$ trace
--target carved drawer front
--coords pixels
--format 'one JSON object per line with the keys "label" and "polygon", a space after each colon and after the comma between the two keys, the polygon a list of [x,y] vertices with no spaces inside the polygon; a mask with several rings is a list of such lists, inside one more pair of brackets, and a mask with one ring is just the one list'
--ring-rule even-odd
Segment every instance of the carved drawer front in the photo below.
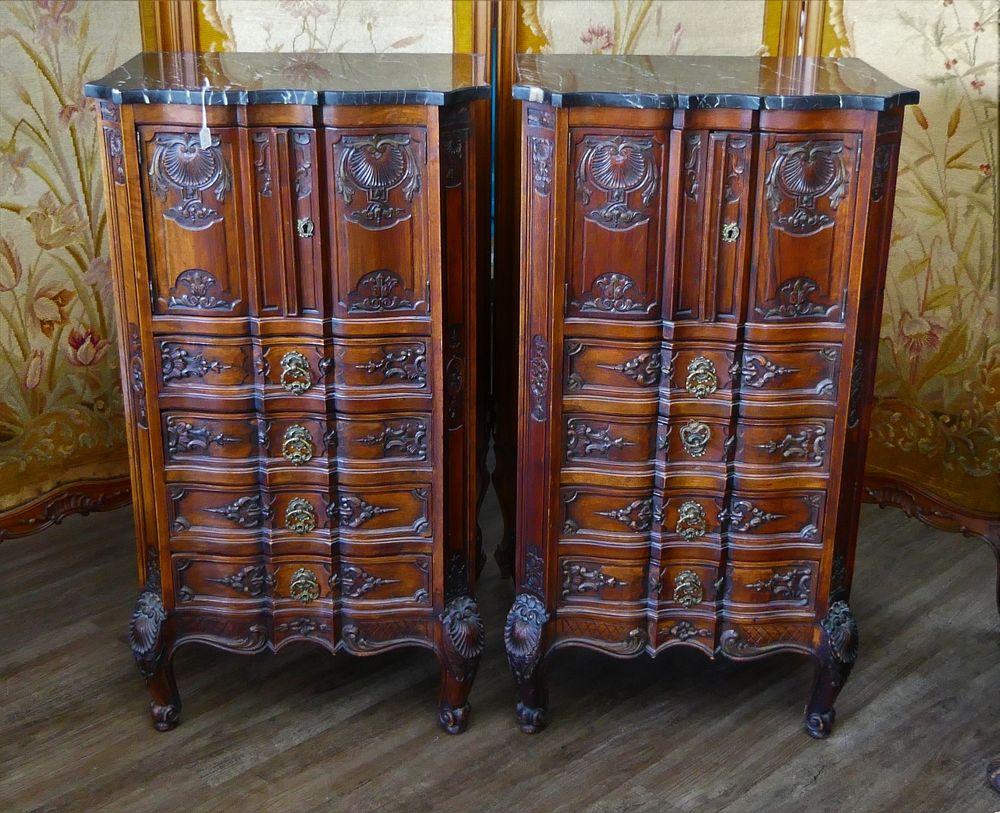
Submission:
{"label": "carved drawer front", "polygon": [[213,126],[209,147],[200,146],[198,129],[156,125],[139,127],[139,140],[142,163],[141,180],[152,287],[153,316],[195,316],[201,318],[244,316],[247,312],[245,261],[240,225],[245,221],[239,207],[241,182],[237,129]]}
{"label": "carved drawer front", "polygon": [[703,467],[707,464],[725,464],[732,443],[729,422],[725,419],[697,416],[673,416],[668,422],[661,420],[657,432],[657,452],[666,462],[670,469]]}
{"label": "carved drawer front", "polygon": [[190,467],[226,461],[235,462],[239,467],[256,469],[258,448],[258,423],[255,415],[222,416],[197,413],[166,411],[162,416],[164,459],[168,472],[172,469]]}
{"label": "carved drawer front", "polygon": [[640,563],[608,559],[568,556],[559,559],[560,593],[560,604],[567,606],[592,603],[606,604],[643,602],[646,594],[646,567]]}
{"label": "carved drawer front", "polygon": [[665,617],[661,617],[657,622],[657,649],[684,644],[700,647],[710,654],[715,650],[716,621],[715,617],[705,617],[695,612],[682,612],[673,608],[664,612],[670,613]]}
{"label": "carved drawer front", "polygon": [[407,536],[429,537],[431,533],[431,485],[409,487],[372,486],[350,490],[342,486],[338,494],[327,508],[331,528],[337,528],[341,538],[352,541],[377,543],[386,538]]}
{"label": "carved drawer front", "polygon": [[821,491],[803,491],[778,494],[751,494],[737,491],[730,497],[726,514],[726,534],[730,545],[736,547],[765,547],[810,544],[821,545],[823,540],[823,524],[825,505],[825,494]]}
{"label": "carved drawer front", "polygon": [[607,320],[621,320],[658,318],[660,311],[664,226],[663,210],[666,154],[664,131],[618,131],[573,129],[570,134],[575,193],[570,228],[571,261],[566,296],[567,316]]}
{"label": "carved drawer front", "polygon": [[282,339],[267,339],[260,351],[258,370],[263,381],[265,397],[271,409],[286,409],[290,411],[325,411],[325,398],[327,391],[327,381],[332,361],[325,357],[322,343],[303,339]]}
{"label": "carved drawer front", "polygon": [[640,474],[651,470],[651,463],[654,451],[655,425],[652,420],[641,418],[630,419],[623,417],[613,418],[592,414],[571,413],[564,415],[564,469],[622,470]]}
{"label": "carved drawer front", "polygon": [[337,397],[364,399],[402,395],[418,395],[429,399],[431,395],[431,363],[428,339],[402,341],[394,340],[335,340],[331,345],[334,379],[337,386]]}
{"label": "carved drawer front", "polygon": [[273,577],[263,559],[259,557],[229,557],[175,553],[172,557],[175,602],[178,609],[200,605],[208,605],[246,609],[250,606],[267,606],[273,587]]}
{"label": "carved drawer front", "polygon": [[761,133],[758,180],[758,224],[755,249],[755,278],[751,281],[747,317],[750,322],[776,324],[827,321],[843,323],[857,186],[857,170],[861,136],[857,133],[788,134],[782,133]]}
{"label": "carved drawer front", "polygon": [[269,524],[272,546],[280,546],[283,551],[300,544],[305,545],[316,540],[330,540],[330,521],[326,510],[329,503],[326,493],[313,489],[308,489],[297,486],[290,486],[286,488],[271,490],[267,498],[271,507],[271,515]]}
{"label": "carved drawer front", "polygon": [[181,549],[201,548],[215,540],[237,543],[257,542],[274,521],[275,507],[271,498],[261,494],[256,484],[239,487],[193,484],[167,485],[169,531],[172,542]]}
{"label": "carved drawer front", "polygon": [[335,452],[339,461],[353,468],[377,471],[391,467],[409,468],[428,465],[432,457],[432,428],[431,416],[426,413],[384,413],[378,417],[366,418],[338,414],[336,422]]}
{"label": "carved drawer front", "polygon": [[669,561],[661,564],[658,568],[651,567],[649,581],[649,597],[656,600],[659,607],[670,610],[710,609],[721,595],[720,590],[722,582],[717,564],[698,561]]}
{"label": "carved drawer front", "polygon": [[807,470],[823,473],[829,471],[829,448],[832,442],[833,420],[824,418],[808,419],[791,418],[769,421],[743,419],[737,431],[736,461],[743,470],[759,470],[763,473],[774,473]]}
{"label": "carved drawer front", "polygon": [[605,489],[565,487],[561,490],[562,513],[560,539],[565,542],[607,544],[614,547],[617,541],[633,544],[646,545],[655,520],[651,483],[649,488],[643,490],[619,488]]}
{"label": "carved drawer front", "polygon": [[[712,347],[693,347],[686,344],[681,348],[675,348],[672,353],[669,374],[665,373],[663,381],[664,388],[669,389],[671,398],[691,398],[701,401],[727,399],[732,396],[732,388],[737,371],[734,362],[734,351],[727,349],[720,349]],[[670,351],[664,350],[664,356]]]}
{"label": "carved drawer front", "polygon": [[753,399],[774,400],[784,403],[793,398],[836,402],[841,349],[838,345],[798,343],[794,346],[744,345],[738,376],[741,399]]}
{"label": "carved drawer front", "polygon": [[602,342],[583,340],[574,340],[565,342],[564,381],[565,397],[640,397],[655,399],[662,373],[663,357],[659,344],[646,344],[623,342]]}
{"label": "carved drawer front", "polygon": [[819,565],[816,561],[797,560],[758,564],[731,563],[727,568],[726,585],[724,600],[727,610],[740,611],[759,611],[763,605],[769,609],[811,612],[815,605],[816,581]]}
{"label": "carved drawer front", "polygon": [[390,556],[374,558],[341,557],[336,582],[339,596],[344,606],[360,609],[375,609],[394,606],[430,608],[431,604],[431,559],[427,556],[414,555],[410,556]]}
{"label": "carved drawer front", "polygon": [[164,336],[155,340],[155,356],[159,370],[146,372],[146,381],[157,380],[161,399],[194,397],[211,398],[213,411],[227,410],[227,402],[252,397],[254,388],[254,354],[250,341],[203,337]]}
{"label": "carved drawer front", "polygon": [[721,498],[713,494],[684,493],[679,494],[672,490],[663,499],[655,514],[663,546],[688,547],[708,546],[713,549],[718,549],[721,539],[722,513]]}
{"label": "carved drawer front", "polygon": [[257,227],[253,235],[260,271],[256,276],[258,316],[266,317],[301,316],[321,316],[323,311],[322,234],[319,204],[321,181],[315,176],[318,167],[316,133],[312,128],[256,128],[249,132],[253,169],[250,183],[252,203],[256,211]]}
{"label": "carved drawer front", "polygon": [[269,571],[272,585],[271,592],[275,609],[291,607],[314,607],[318,605],[329,605],[336,596],[336,587],[337,579],[335,562],[329,558],[311,557],[284,556],[275,558],[270,562]]}
{"label": "carved drawer front", "polygon": [[677,255],[672,302],[667,308],[668,318],[676,322],[693,321],[734,323],[739,319],[737,291],[741,289],[745,265],[745,247],[749,239],[750,177],[754,135],[742,132],[701,131],[675,132],[671,136],[681,142],[682,167],[674,169],[680,179],[680,214],[676,241]]}
{"label": "carved drawer front", "polygon": [[344,130],[330,128],[326,134],[332,178],[328,188],[337,192],[330,200],[336,286],[335,314],[338,319],[398,319],[428,314],[428,263],[426,239],[426,131],[419,127],[381,127]]}

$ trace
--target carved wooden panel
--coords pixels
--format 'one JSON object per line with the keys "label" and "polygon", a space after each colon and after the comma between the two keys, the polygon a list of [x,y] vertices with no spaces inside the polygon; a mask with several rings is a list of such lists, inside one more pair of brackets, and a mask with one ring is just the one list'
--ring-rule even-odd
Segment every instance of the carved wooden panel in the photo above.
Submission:
{"label": "carved wooden panel", "polygon": [[625,319],[646,318],[659,313],[661,289],[663,246],[663,183],[666,155],[663,132],[657,131],[614,132],[589,130],[572,130],[571,135],[575,193],[570,242],[572,254],[567,294],[567,315],[603,319]]}
{"label": "carved wooden panel", "polygon": [[646,597],[646,569],[642,563],[610,559],[599,559],[588,557],[566,556],[559,559],[560,591],[560,604],[566,605],[640,602]]}
{"label": "carved wooden panel", "polygon": [[148,227],[146,232],[153,314],[188,316],[243,316],[248,312],[240,198],[242,187],[238,157],[237,131],[233,128],[212,128],[210,146],[202,148],[197,129],[165,126],[146,126],[139,128],[143,199]]}
{"label": "carved wooden panel", "polygon": [[183,550],[202,549],[213,539],[236,543],[256,540],[261,530],[269,527],[274,515],[273,501],[261,494],[256,483],[239,486],[204,485],[195,482],[172,484],[167,487],[169,513],[168,520],[171,540]]}
{"label": "carved wooden panel", "polygon": [[251,395],[254,381],[253,351],[250,342],[190,337],[170,336],[157,339],[154,343],[158,368],[153,375],[146,371],[146,387],[154,378],[161,396],[190,397],[194,396],[215,397],[223,400],[215,402],[219,407],[228,399]]}
{"label": "carved wooden panel", "polygon": [[394,536],[427,537],[431,532],[430,486],[402,487],[389,486],[353,487],[342,485],[326,509],[331,525],[338,528],[341,538],[357,541],[369,540],[374,542]]}
{"label": "carved wooden panel", "polygon": [[758,226],[755,253],[756,276],[752,283],[747,315],[748,321],[779,324],[824,321],[843,322],[857,190],[860,137],[858,133],[787,134],[763,133],[760,140],[758,183]]}
{"label": "carved wooden panel", "polygon": [[567,397],[584,396],[654,396],[663,374],[663,357],[659,344],[654,345],[620,342],[602,342],[575,339],[565,342],[564,380],[563,387]]}
{"label": "carved wooden panel", "polygon": [[655,435],[655,428],[647,418],[630,419],[623,417],[609,417],[595,414],[565,413],[565,457],[564,468],[583,468],[597,471],[626,470],[642,471],[652,460]]}
{"label": "carved wooden panel", "polygon": [[791,399],[804,399],[836,402],[842,350],[836,345],[817,343],[809,344],[797,343],[793,345],[761,345],[745,344],[742,352],[738,380],[741,399],[769,399],[780,393],[780,398],[784,401]]}
{"label": "carved wooden panel", "polygon": [[611,545],[617,537],[634,542],[648,538],[654,523],[654,508],[651,488],[647,491],[631,489],[607,489],[592,487],[567,487],[561,489],[560,496],[562,509],[560,523],[560,539],[568,541],[608,540]]}
{"label": "carved wooden panel", "polygon": [[198,606],[227,606],[245,608],[253,606],[264,607],[273,588],[273,579],[262,558],[234,558],[201,554],[176,553],[171,557],[176,604],[179,609],[193,609]]}
{"label": "carved wooden panel", "polygon": [[772,472],[810,469],[819,472],[828,472],[830,465],[830,441],[833,429],[833,422],[826,418],[794,419],[743,420],[737,433],[736,460],[741,467]]}
{"label": "carved wooden panel", "polygon": [[808,491],[784,493],[751,493],[736,491],[730,496],[726,512],[725,530],[730,545],[738,548],[760,546],[766,547],[810,544],[819,545],[823,540],[823,521],[825,505],[825,494],[821,491]]}
{"label": "carved wooden panel", "polygon": [[257,313],[261,316],[321,316],[323,311],[324,280],[322,270],[322,249],[324,237],[319,206],[321,182],[316,176],[319,164],[316,131],[311,128],[257,128],[249,131],[253,171],[248,187],[257,222],[252,238],[260,271],[255,277],[257,288]]}
{"label": "carved wooden panel", "polygon": [[369,558],[341,557],[336,578],[337,591],[345,607],[414,606],[431,606],[431,559],[425,556],[396,556],[392,557]]}
{"label": "carved wooden panel", "polygon": [[402,128],[383,128],[327,130],[329,188],[337,190],[330,202],[331,231],[334,239],[333,256],[335,271],[335,316],[342,319],[391,319],[427,315],[429,308],[429,285],[426,234],[426,131],[421,127]]}
{"label": "carved wooden panel", "polygon": [[817,588],[818,562],[812,561],[776,559],[765,564],[734,563],[727,567],[725,601],[727,609],[738,612],[742,610],[787,610],[809,613],[815,604]]}

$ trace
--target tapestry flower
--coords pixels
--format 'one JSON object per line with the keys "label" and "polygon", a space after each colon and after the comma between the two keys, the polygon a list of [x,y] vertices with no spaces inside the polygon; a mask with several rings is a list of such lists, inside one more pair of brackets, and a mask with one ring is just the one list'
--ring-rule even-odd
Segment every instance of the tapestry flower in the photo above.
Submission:
{"label": "tapestry flower", "polygon": [[79,240],[87,233],[88,225],[80,216],[79,210],[74,203],[60,204],[53,192],[46,192],[40,198],[36,207],[26,210],[23,214],[33,227],[36,241],[41,248],[48,250],[63,247]]}
{"label": "tapestry flower", "polygon": [[67,307],[74,297],[74,293],[65,289],[58,289],[53,285],[38,292],[31,308],[31,313],[43,333],[47,336],[51,337],[56,326],[66,324],[68,320]]}
{"label": "tapestry flower", "polygon": [[23,270],[19,255],[12,244],[5,238],[0,238],[0,292],[7,292],[13,290],[19,282],[22,276]]}
{"label": "tapestry flower", "polygon": [[580,39],[583,44],[590,46],[593,53],[598,53],[611,51],[614,46],[614,35],[610,28],[602,24],[597,24],[591,23],[588,27],[585,32],[581,34]]}
{"label": "tapestry flower", "polygon": [[106,353],[109,346],[109,342],[95,333],[91,327],[82,326],[71,329],[68,339],[68,353],[69,361],[76,366],[89,367],[101,361]]}
{"label": "tapestry flower", "polygon": [[280,7],[291,16],[304,19],[311,17],[318,18],[328,13],[329,7],[324,3],[319,0],[281,0]]}
{"label": "tapestry flower", "polygon": [[30,391],[36,389],[40,382],[43,369],[43,354],[37,350],[33,350],[29,355],[24,365],[22,372],[22,384],[25,389]]}
{"label": "tapestry flower", "polygon": [[900,337],[904,346],[911,355],[916,356],[927,350],[934,350],[939,347],[945,326],[931,314],[919,315],[911,315],[908,311],[904,311],[899,322]]}
{"label": "tapestry flower", "polygon": [[18,150],[12,140],[8,144],[0,145],[0,194],[8,194],[20,192],[25,186],[24,170],[31,160],[32,152],[30,147]]}
{"label": "tapestry flower", "polygon": [[35,33],[38,39],[54,48],[58,47],[60,39],[64,38],[71,39],[76,35],[77,23],[70,15],[77,4],[77,0],[36,0],[36,4],[41,12],[36,23]]}

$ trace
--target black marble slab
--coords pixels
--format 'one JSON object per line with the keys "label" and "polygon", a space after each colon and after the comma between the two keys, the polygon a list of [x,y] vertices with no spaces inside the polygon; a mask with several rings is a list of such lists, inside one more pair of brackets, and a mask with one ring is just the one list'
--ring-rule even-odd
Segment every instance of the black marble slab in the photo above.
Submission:
{"label": "black marble slab", "polygon": [[[490,89],[485,76],[485,60],[481,55],[439,54],[252,53],[246,52],[204,53],[141,52],[104,77],[84,84],[84,95],[119,104],[143,103],[158,104],[202,104],[211,105],[284,104],[323,105],[445,105],[489,97]],[[207,77],[208,89],[202,91]]]}
{"label": "black marble slab", "polygon": [[577,106],[692,109],[715,108],[809,110],[842,109],[882,110],[918,102],[919,92],[896,83],[857,58],[594,55],[522,54],[517,57],[518,82],[513,86],[513,98],[564,107]]}

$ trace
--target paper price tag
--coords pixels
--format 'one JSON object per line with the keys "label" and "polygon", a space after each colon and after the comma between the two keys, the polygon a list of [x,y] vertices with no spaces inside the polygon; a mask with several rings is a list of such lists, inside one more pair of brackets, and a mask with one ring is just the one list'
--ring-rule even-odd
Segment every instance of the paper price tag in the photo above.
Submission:
{"label": "paper price tag", "polygon": [[207,123],[206,95],[206,91],[209,87],[209,80],[205,76],[202,91],[201,107],[202,117],[202,124],[199,133],[199,139],[200,147],[207,150],[211,146],[212,140],[211,133]]}

